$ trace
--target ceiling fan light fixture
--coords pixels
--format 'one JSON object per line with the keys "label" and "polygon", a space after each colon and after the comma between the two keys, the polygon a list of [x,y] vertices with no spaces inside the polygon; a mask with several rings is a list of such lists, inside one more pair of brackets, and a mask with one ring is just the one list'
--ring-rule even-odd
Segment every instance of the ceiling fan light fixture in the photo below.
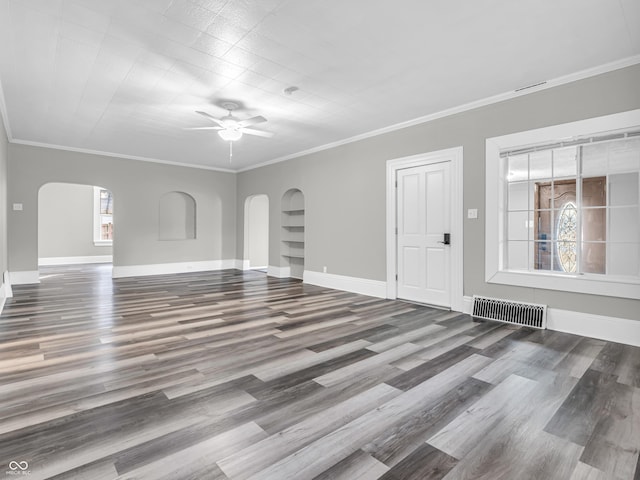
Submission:
{"label": "ceiling fan light fixture", "polygon": [[223,129],[218,131],[219,136],[223,139],[227,141],[235,141],[239,140],[242,136],[243,134],[240,130],[230,129]]}

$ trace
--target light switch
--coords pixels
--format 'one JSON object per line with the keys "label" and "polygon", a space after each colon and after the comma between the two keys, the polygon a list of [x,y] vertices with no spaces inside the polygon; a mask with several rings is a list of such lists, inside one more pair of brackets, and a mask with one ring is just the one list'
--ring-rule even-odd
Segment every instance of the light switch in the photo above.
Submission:
{"label": "light switch", "polygon": [[13,210],[16,211],[22,211],[23,209],[23,204],[21,203],[14,203],[13,206]]}
{"label": "light switch", "polygon": [[477,219],[478,217],[478,209],[468,209],[468,216],[467,214],[468,219]]}

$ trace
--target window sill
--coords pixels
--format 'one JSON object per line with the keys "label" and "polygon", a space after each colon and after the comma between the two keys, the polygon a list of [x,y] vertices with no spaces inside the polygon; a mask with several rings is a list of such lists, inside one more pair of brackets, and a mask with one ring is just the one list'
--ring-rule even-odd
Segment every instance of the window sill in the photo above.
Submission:
{"label": "window sill", "polygon": [[488,283],[492,283],[519,286],[532,288],[563,291],[585,294],[635,299],[640,299],[640,279],[626,278],[599,278],[588,275],[571,275],[527,272],[521,271],[498,271],[486,279]]}
{"label": "window sill", "polygon": [[101,240],[95,241],[94,239],[94,246],[99,247],[105,247],[114,245],[112,240]]}

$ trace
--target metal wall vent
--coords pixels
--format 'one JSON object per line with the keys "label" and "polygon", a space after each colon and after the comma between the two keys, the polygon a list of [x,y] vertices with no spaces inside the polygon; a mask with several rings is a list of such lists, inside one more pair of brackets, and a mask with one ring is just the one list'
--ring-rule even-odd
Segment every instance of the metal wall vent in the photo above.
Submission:
{"label": "metal wall vent", "polygon": [[542,329],[546,329],[546,314],[547,306],[543,305],[477,296],[473,295],[473,301],[472,316],[476,318],[499,321],[512,324]]}

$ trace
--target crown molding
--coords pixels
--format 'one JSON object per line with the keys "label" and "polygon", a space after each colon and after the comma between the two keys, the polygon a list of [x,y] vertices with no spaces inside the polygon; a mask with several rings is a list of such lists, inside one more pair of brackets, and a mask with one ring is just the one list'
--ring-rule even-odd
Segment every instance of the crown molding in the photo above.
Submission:
{"label": "crown molding", "polygon": [[402,122],[368,132],[288,155],[237,170],[239,173],[312,154],[362,140],[425,123],[438,119],[526,95],[562,85],[635,65],[640,63],[640,54],[587,69],[550,80],[541,82],[529,87],[525,87],[482,99]]}
{"label": "crown molding", "polygon": [[234,170],[207,166],[202,165],[168,161],[146,157],[137,156],[115,153],[96,150],[64,146],[39,142],[36,142],[14,139],[9,142],[15,144],[66,151],[89,154],[125,159],[155,163],[181,167],[193,168],[228,173],[238,173]]}

